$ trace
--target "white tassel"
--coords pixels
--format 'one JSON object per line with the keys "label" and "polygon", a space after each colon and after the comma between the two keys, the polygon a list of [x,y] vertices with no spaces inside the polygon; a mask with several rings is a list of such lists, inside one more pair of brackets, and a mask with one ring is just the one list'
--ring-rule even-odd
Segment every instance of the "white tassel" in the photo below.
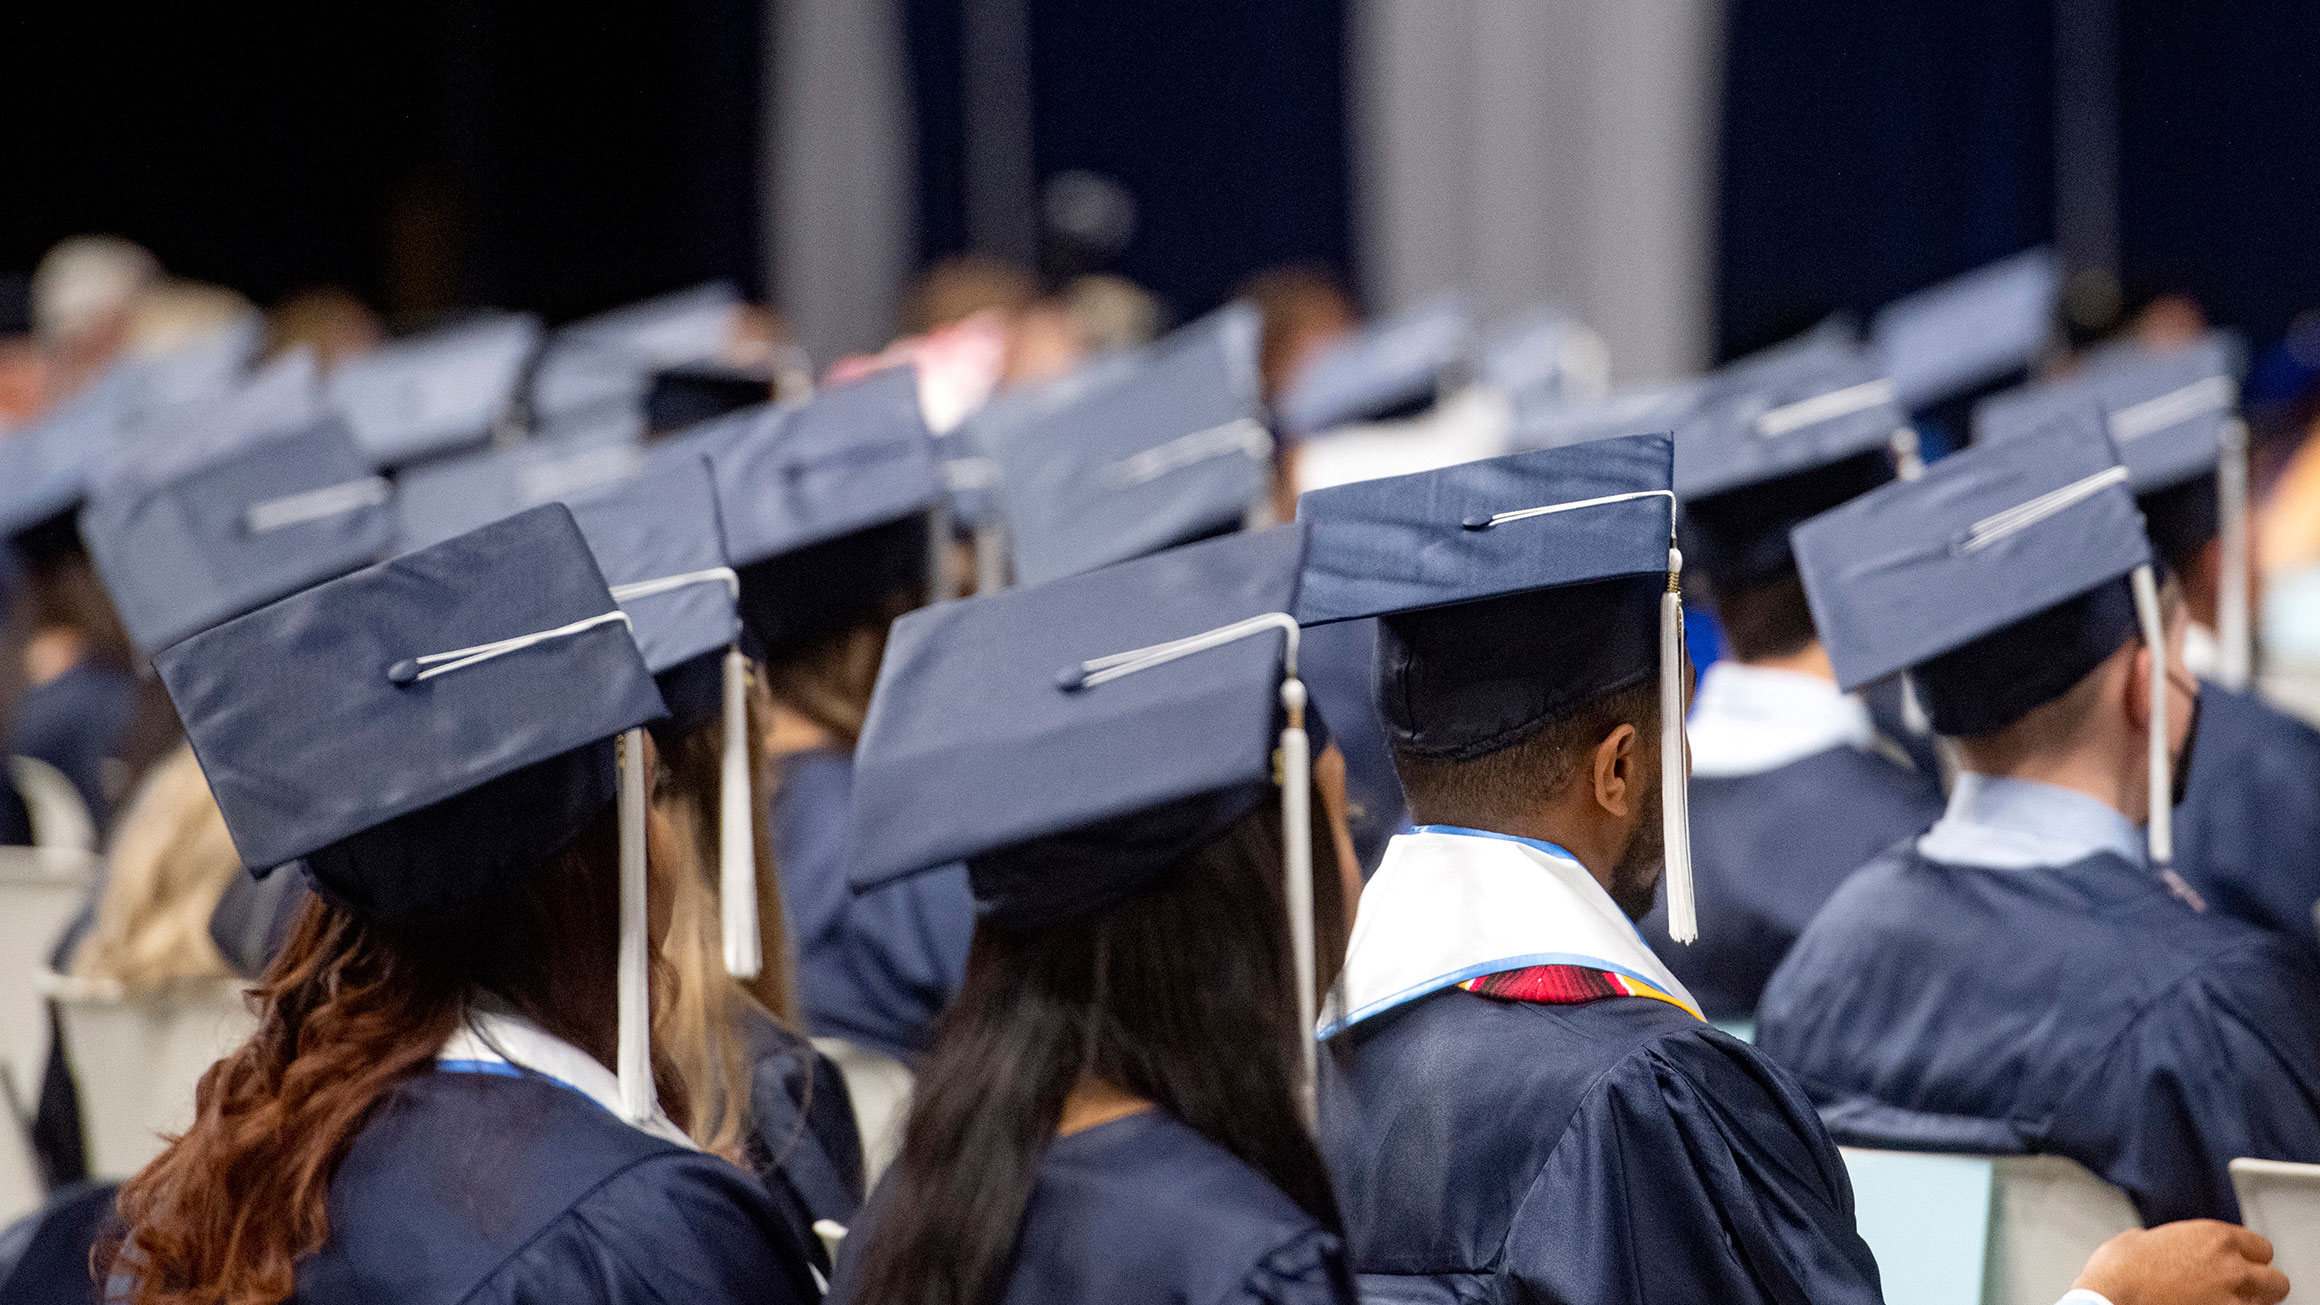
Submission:
{"label": "white tassel", "polygon": [[2218,601],[2219,648],[2218,679],[2226,688],[2245,690],[2253,676],[2253,622],[2249,584],[2251,538],[2248,505],[2248,435],[2244,423],[2235,418],[2225,422],[2218,472],[2218,484],[2222,571]]}
{"label": "white tassel", "polygon": [[1919,434],[1912,426],[1903,426],[1894,433],[1890,442],[1897,478],[1904,481],[1915,480],[1924,473],[1925,465],[1922,454],[1922,442]]}
{"label": "white tassel", "polygon": [[616,978],[618,1023],[617,1064],[622,1115],[630,1122],[640,1126],[657,1115],[658,1103],[651,1062],[648,911],[646,873],[646,791],[644,731],[632,728],[621,736],[618,749],[619,937]]}
{"label": "white tassel", "polygon": [[1293,955],[1302,1073],[1298,1091],[1308,1127],[1317,1127],[1316,1031],[1318,1026],[1316,945],[1313,912],[1314,892],[1310,818],[1311,768],[1310,743],[1304,724],[1307,693],[1292,664],[1280,690],[1287,723],[1280,736],[1280,774],[1284,853],[1285,895]]}
{"label": "white tassel", "polygon": [[977,522],[972,532],[976,567],[976,593],[981,596],[996,593],[1006,587],[1006,573],[1008,562],[1005,530],[987,511]]}
{"label": "white tassel", "polygon": [[929,508],[925,515],[927,539],[926,569],[929,601],[938,602],[959,596],[958,578],[952,551],[953,519],[946,499]]}
{"label": "white tassel", "polygon": [[1679,549],[1670,546],[1668,587],[1662,598],[1660,640],[1661,769],[1669,933],[1674,942],[1688,944],[1697,940],[1698,928],[1689,843],[1688,798],[1688,769],[1683,682],[1685,662],[1685,638],[1680,586],[1682,559]]}
{"label": "white tassel", "polygon": [[2149,816],[2147,829],[2149,853],[2153,866],[2168,867],[2173,861],[2171,806],[2172,786],[2170,740],[2167,724],[2167,650],[2156,582],[2151,565],[2137,566],[2130,579],[2142,637],[2151,654],[2149,731]]}
{"label": "white tassel", "polygon": [[749,761],[746,691],[746,659],[737,646],[728,650],[723,663],[723,729],[720,794],[720,889],[725,964],[729,975],[740,980],[758,977],[762,964],[754,839],[754,809]]}

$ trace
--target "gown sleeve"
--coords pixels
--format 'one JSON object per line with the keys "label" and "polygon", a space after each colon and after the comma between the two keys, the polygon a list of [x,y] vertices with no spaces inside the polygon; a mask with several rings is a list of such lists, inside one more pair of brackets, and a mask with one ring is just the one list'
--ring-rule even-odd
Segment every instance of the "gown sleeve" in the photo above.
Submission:
{"label": "gown sleeve", "polygon": [[1225,1305],[1356,1305],[1358,1298],[1339,1240],[1324,1230],[1313,1227],[1259,1260],[1244,1280],[1240,1291],[1227,1298]]}
{"label": "gown sleeve", "polygon": [[817,1305],[821,1297],[803,1248],[795,1246],[747,1175],[713,1158],[688,1153],[655,1155],[620,1172],[572,1207],[510,1259],[468,1298],[478,1305]]}
{"label": "gown sleeve", "polygon": [[1646,1044],[1606,1073],[1588,1094],[1516,1212],[1506,1243],[1504,1272],[1514,1300],[1612,1305],[1709,1301],[1876,1305],[1881,1298],[1875,1261],[1856,1231],[1850,1179],[1803,1093],[1746,1045],[1705,1029]]}
{"label": "gown sleeve", "polygon": [[2057,1113],[2049,1149],[2093,1157],[2092,1167],[2128,1193],[2146,1224],[2193,1218],[2240,1219],[2227,1164],[2239,1156],[2320,1163],[2320,984],[2286,966],[2251,978],[2239,966],[2200,975],[2183,990],[2151,1004],[2103,1056],[2095,1057]]}

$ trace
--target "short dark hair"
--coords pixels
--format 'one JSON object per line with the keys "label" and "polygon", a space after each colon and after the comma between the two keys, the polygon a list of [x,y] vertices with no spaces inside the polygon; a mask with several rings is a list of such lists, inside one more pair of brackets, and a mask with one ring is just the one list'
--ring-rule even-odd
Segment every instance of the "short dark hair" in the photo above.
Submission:
{"label": "short dark hair", "polygon": [[1578,779],[1587,753],[1621,724],[1632,724],[1656,746],[1658,715],[1658,680],[1654,678],[1588,700],[1569,714],[1500,749],[1470,760],[1431,758],[1397,750],[1393,759],[1410,809],[1417,822],[1484,828],[1501,827]]}
{"label": "short dark hair", "polygon": [[1715,592],[1712,603],[1733,657],[1744,662],[1792,655],[1806,649],[1818,636],[1799,572],[1792,567],[1768,583]]}

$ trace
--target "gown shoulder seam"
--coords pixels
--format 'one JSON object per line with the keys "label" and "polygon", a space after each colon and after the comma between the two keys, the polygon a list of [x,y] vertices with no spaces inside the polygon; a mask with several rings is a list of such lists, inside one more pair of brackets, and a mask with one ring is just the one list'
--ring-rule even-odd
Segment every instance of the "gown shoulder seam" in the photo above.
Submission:
{"label": "gown shoulder seam", "polygon": [[[479,1300],[485,1289],[499,1282],[512,1265],[545,1237],[571,1221],[579,1210],[605,1191],[609,1186],[643,1166],[659,1161],[688,1157],[694,1154],[664,1143],[662,1148],[634,1158],[618,1167],[572,1199],[564,1208],[537,1229],[519,1245],[514,1247],[486,1272],[479,1276],[470,1291],[458,1299],[461,1305],[470,1305]],[[663,1299],[644,1279],[638,1280],[657,1302]]]}

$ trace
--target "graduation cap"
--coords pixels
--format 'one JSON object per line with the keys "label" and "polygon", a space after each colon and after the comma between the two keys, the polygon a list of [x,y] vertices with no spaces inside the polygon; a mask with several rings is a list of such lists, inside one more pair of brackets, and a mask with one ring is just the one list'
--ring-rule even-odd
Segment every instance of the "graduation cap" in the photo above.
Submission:
{"label": "graduation cap", "polygon": [[146,656],[191,634],[307,586],[380,559],[393,540],[389,484],[371,471],[342,424],[333,417],[299,430],[263,436],[164,480],[121,480],[93,491],[79,518],[80,533],[134,645]]}
{"label": "graduation cap", "polygon": [[155,662],[244,864],[260,872],[300,859],[319,889],[354,910],[384,920],[414,919],[508,890],[618,800],[621,880],[619,1073],[625,1114],[643,1120],[655,1109],[649,1052],[642,725],[664,714],[650,675],[567,508],[552,504],[302,591],[193,635],[163,651]]}
{"label": "graduation cap", "polygon": [[1097,363],[1031,392],[992,403],[966,422],[958,434],[998,463],[997,490],[1020,583],[1035,584],[1242,526],[1268,493],[1272,439],[1263,422],[1257,357],[1260,321],[1254,308],[1239,303],[1217,311],[1138,351]]}
{"label": "graduation cap", "polygon": [[117,364],[134,379],[137,408],[159,408],[206,399],[233,389],[256,360],[265,343],[265,321],[263,315],[251,309],[224,326],[199,333],[157,353],[135,357]]}
{"label": "graduation cap", "polygon": [[556,417],[589,408],[638,405],[650,389],[652,375],[663,368],[721,358],[730,345],[734,320],[743,300],[730,283],[715,282],[630,305],[567,326],[555,333],[532,380],[531,403],[536,414]]}
{"label": "graduation cap", "polygon": [[[1841,687],[1848,691],[1908,669],[1938,733],[1968,737],[2000,730],[2067,691],[2139,631],[2154,651],[2165,648],[2151,554],[2128,482],[2094,404],[2058,405],[2037,437],[1997,440],[1941,460],[1916,479],[1886,485],[1797,527],[1792,540],[1810,606]],[[2165,675],[2152,676],[2151,851],[2156,863],[2171,860]]]}
{"label": "graduation cap", "polygon": [[2234,348],[2228,336],[2215,332],[2198,343],[2161,352],[2130,345],[2101,351],[2081,377],[1993,395],[1975,407],[1974,430],[1976,441],[2004,440],[2044,428],[2057,411],[2076,405],[2097,407],[2143,512],[2149,538],[2162,563],[2181,568],[2220,533],[2226,553],[2218,623],[2222,647],[2218,679],[2232,687],[2244,687],[2251,669],[2252,632],[2246,583],[2248,550],[2246,431],[2236,412],[2238,394]]}
{"label": "graduation cap", "polygon": [[923,420],[913,368],[898,366],[849,385],[821,391],[810,403],[757,410],[731,429],[715,431],[709,448],[728,558],[741,577],[741,619],[770,657],[796,650],[822,635],[877,616],[894,595],[933,579],[937,590],[948,587],[938,574],[947,558],[948,528],[929,520],[945,503],[932,440]]}
{"label": "graduation cap", "polygon": [[1908,475],[1921,469],[1906,415],[1896,406],[1893,387],[1858,351],[1846,351],[1766,371],[1763,385],[1734,391],[1694,412],[1675,428],[1675,489],[1685,505],[1681,536],[1687,557],[1716,582],[1730,589],[1754,588],[1780,577],[1792,564],[1788,533],[1796,524],[1893,478],[1895,460],[1904,461]]}
{"label": "graduation cap", "polygon": [[706,460],[696,457],[578,499],[568,505],[628,622],[639,649],[679,729],[718,718],[723,728],[720,785],[720,876],[725,956],[729,974],[753,979],[763,965],[757,910],[753,815],[747,746],[746,659],[739,648],[738,577],[725,560],[713,481]]}
{"label": "graduation cap", "polygon": [[1380,713],[1398,752],[1466,761],[1510,747],[1604,695],[1647,682],[1657,668],[1660,692],[1662,777],[1671,936],[1686,943],[1697,937],[1689,857],[1683,695],[1684,651],[1672,438],[1656,434],[1614,438],[1309,492],[1299,500],[1299,520],[1312,524],[1312,542],[1298,615],[1309,624],[1382,616],[1378,660]]}
{"label": "graduation cap", "polygon": [[2030,368],[2050,340],[2061,281],[2060,262],[2051,249],[2031,249],[1895,300],[1878,311],[1871,323],[1871,343],[1880,368],[1893,381],[1901,406],[1915,412]]}
{"label": "graduation cap", "polygon": [[[1277,791],[1283,815],[1287,878],[1303,1029],[1314,1027],[1309,744],[1294,611],[1305,553],[1303,526],[1211,540],[1051,582],[922,609],[895,622],[855,761],[853,886],[859,892],[963,858],[982,916],[1001,926],[1024,930],[1100,913],[1142,889]],[[929,794],[943,795],[941,813],[929,818]]]}
{"label": "graduation cap", "polygon": [[1663,385],[1633,389],[1582,402],[1516,402],[1508,441],[1515,451],[1560,447],[1623,435],[1670,432],[1699,409],[1710,391],[1704,378]]}
{"label": "graduation cap", "polygon": [[392,342],[337,364],[328,381],[330,403],[344,416],[358,444],[375,465],[384,467],[417,461],[483,443],[511,409],[526,367],[538,351],[542,332],[538,320],[528,315],[492,314],[482,318]]}
{"label": "graduation cap", "polygon": [[641,422],[632,415],[615,412],[569,421],[521,443],[448,458],[406,469],[397,478],[396,511],[399,547],[406,550],[428,546],[541,504],[588,494],[637,475],[644,467]]}
{"label": "graduation cap", "polygon": [[649,430],[660,433],[682,429],[771,401],[778,378],[773,363],[739,364],[717,360],[689,361],[654,372],[643,406]]}
{"label": "graduation cap", "polygon": [[1472,321],[1463,296],[1449,293],[1371,325],[1310,361],[1277,402],[1276,413],[1283,436],[1297,440],[1337,426],[1395,416],[1432,402],[1446,377],[1464,361],[1472,341]]}
{"label": "graduation cap", "polygon": [[270,362],[238,384],[201,398],[141,409],[128,418],[114,450],[91,477],[90,494],[96,495],[160,483],[224,456],[263,437],[312,426],[325,417],[318,365],[311,351],[300,348]]}
{"label": "graduation cap", "polygon": [[85,496],[89,483],[120,445],[134,402],[134,378],[118,367],[103,374],[78,393],[60,402],[30,428],[0,440],[0,536],[8,537],[29,561],[38,561],[78,547],[71,515]]}
{"label": "graduation cap", "polygon": [[1608,391],[1609,358],[1601,336],[1559,309],[1541,309],[1525,315],[1485,340],[1477,351],[1476,378],[1511,397],[1519,407],[1526,402],[1582,403],[1602,398]]}

